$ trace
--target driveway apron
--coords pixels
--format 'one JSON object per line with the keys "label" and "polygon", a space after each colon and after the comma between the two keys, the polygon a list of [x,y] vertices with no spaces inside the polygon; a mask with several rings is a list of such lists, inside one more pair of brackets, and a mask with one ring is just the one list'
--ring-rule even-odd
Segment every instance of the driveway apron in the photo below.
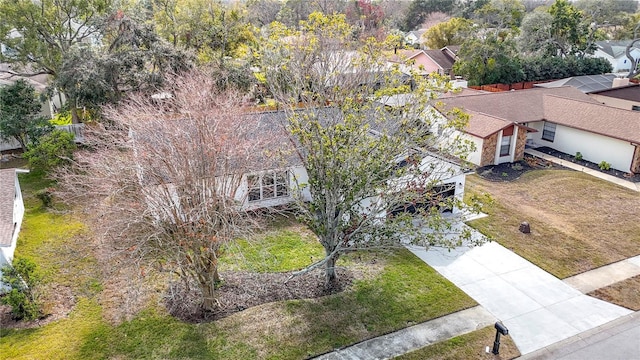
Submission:
{"label": "driveway apron", "polygon": [[482,246],[470,248],[462,247],[450,251],[442,248],[431,248],[427,251],[423,246],[407,245],[408,249],[464,291],[504,324],[509,329],[509,333],[522,355],[532,352],[596,327],[631,313],[628,309],[599,300],[583,294],[560,280],[495,242],[491,242]]}

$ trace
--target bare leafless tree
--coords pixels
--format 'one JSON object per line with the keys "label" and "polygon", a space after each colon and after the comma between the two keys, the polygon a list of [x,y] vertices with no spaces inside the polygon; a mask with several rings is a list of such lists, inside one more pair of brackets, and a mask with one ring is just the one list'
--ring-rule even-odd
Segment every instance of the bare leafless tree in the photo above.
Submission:
{"label": "bare leafless tree", "polygon": [[173,272],[189,286],[195,284],[202,294],[202,303],[205,310],[212,310],[216,308],[215,289],[220,280],[217,262],[228,244],[241,236],[246,236],[255,225],[255,219],[243,209],[244,198],[239,189],[246,173],[269,165],[263,151],[271,136],[265,136],[258,117],[242,114],[242,95],[232,91],[216,92],[211,77],[201,73],[192,73],[183,77],[174,79],[169,90],[154,97],[135,94],[118,106],[105,108],[105,122],[87,128],[86,149],[77,153],[75,167],[59,172],[60,195],[66,201],[87,211],[98,234],[117,251],[130,252],[131,259],[154,262],[157,269]]}

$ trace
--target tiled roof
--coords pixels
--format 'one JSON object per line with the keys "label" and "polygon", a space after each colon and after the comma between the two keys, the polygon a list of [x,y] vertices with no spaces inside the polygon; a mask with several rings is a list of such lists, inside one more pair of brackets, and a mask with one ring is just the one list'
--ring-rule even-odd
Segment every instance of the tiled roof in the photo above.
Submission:
{"label": "tiled roof", "polygon": [[640,112],[616,108],[592,102],[579,101],[551,95],[546,95],[543,100],[544,106],[545,120],[551,122],[622,140],[631,142],[636,144],[640,144]]}
{"label": "tiled roof", "polygon": [[395,62],[399,62],[401,63],[411,59],[423,52],[423,50],[419,49],[399,49],[389,57],[389,61]]}
{"label": "tiled roof", "polygon": [[462,109],[471,115],[466,131],[473,135],[484,138],[504,128],[504,123],[514,123],[519,124],[538,121],[547,121],[574,128],[634,143],[640,145],[640,112],[621,109],[603,105],[587,95],[572,87],[546,89],[542,88],[447,98],[443,100],[448,108],[457,107]]}
{"label": "tiled roof", "polygon": [[445,69],[451,69],[453,65],[453,61],[440,50],[425,50],[425,53],[438,65],[442,68]]}
{"label": "tiled roof", "polygon": [[[543,94],[552,94],[574,99],[587,101],[596,102],[587,95],[572,87],[549,88],[537,88],[525,90],[480,94],[482,95],[458,96],[448,98],[443,100],[448,107],[455,107],[470,111],[486,114],[513,122],[522,123],[533,121],[539,121],[544,118],[543,99]],[[473,116],[471,121],[474,121]]]}
{"label": "tiled roof", "polygon": [[0,246],[11,246],[14,227],[13,219],[15,192],[15,169],[2,169],[0,172]]}
{"label": "tiled roof", "polygon": [[481,138],[485,138],[513,124],[512,122],[485,114],[481,113],[473,112],[468,112],[471,116],[469,123],[465,129],[466,132],[470,134]]}

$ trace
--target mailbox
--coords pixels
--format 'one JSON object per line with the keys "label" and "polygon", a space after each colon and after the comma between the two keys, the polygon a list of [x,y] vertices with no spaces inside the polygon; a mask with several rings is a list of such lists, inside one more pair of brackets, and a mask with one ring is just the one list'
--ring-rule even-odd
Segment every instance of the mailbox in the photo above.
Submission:
{"label": "mailbox", "polygon": [[494,326],[496,330],[496,335],[492,352],[494,354],[499,354],[500,340],[500,335],[508,335],[508,330],[505,325],[499,322],[496,322]]}
{"label": "mailbox", "polygon": [[496,330],[502,335],[508,335],[508,330],[502,323],[498,322],[496,322],[495,325]]}

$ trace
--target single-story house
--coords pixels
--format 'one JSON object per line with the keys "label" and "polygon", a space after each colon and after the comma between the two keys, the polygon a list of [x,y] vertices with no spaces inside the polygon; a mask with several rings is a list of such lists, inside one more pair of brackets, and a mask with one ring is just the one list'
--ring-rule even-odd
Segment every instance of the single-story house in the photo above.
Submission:
{"label": "single-story house", "polygon": [[[308,181],[308,175],[298,156],[288,156],[285,162],[279,162],[280,166],[261,170],[245,174],[242,180],[241,187],[236,192],[236,200],[243,202],[246,209],[253,209],[281,206],[294,202],[298,198],[307,201],[311,201],[311,195],[306,185]],[[451,174],[441,179],[439,187],[443,196],[447,197],[451,196],[462,200],[464,192],[465,178],[463,169],[456,162],[426,151],[416,150],[416,153],[423,154],[419,167],[425,172],[429,172],[441,174]],[[261,124],[267,124],[271,131],[261,131],[261,135],[274,136],[279,136],[284,139],[289,135],[276,132],[283,130],[280,125],[285,119],[286,114],[280,110],[275,112],[266,112],[252,115],[261,117]],[[400,153],[397,160],[400,167],[406,159]],[[461,209],[455,208],[442,210],[458,213]],[[289,146],[289,141],[282,141],[281,145],[285,148]],[[324,111],[334,111],[329,108],[325,108]],[[375,129],[370,131],[375,135]],[[287,153],[287,149],[280,149]]]}
{"label": "single-story house", "polygon": [[24,206],[20,186],[17,175],[18,170],[14,169],[0,169],[0,268],[12,262],[22,221],[24,214]]}
{"label": "single-story house", "polygon": [[439,74],[448,76],[452,75],[452,67],[456,60],[456,56],[454,51],[447,47],[444,48],[439,50],[423,50],[419,49],[415,50],[406,50],[404,49],[395,51],[394,55],[390,57],[389,62],[394,63],[402,64],[402,66],[409,66],[406,69],[402,67],[401,68],[404,72],[408,74],[410,69],[423,75],[427,75],[434,72]]}
{"label": "single-story house", "polygon": [[[632,40],[623,40],[617,41],[605,40],[596,42],[596,49],[592,57],[603,58],[610,62],[613,68],[612,73],[628,73],[632,65],[632,61],[629,60],[626,55],[626,49]],[[640,48],[633,46],[630,52],[633,58],[636,62],[640,57]]]}
{"label": "single-story house", "polygon": [[606,160],[613,168],[626,172],[640,173],[640,113],[608,106],[597,102],[587,95],[572,87],[544,88],[453,97],[444,99],[448,108],[460,108],[472,115],[463,135],[475,144],[476,149],[467,160],[478,166],[484,166],[516,161],[523,158],[525,146],[535,147],[546,146],[572,155],[580,151],[585,160],[599,163]]}
{"label": "single-story house", "polygon": [[591,92],[589,94],[593,99],[603,104],[610,106],[629,110],[640,111],[640,84],[630,84],[628,85],[614,88]]}

